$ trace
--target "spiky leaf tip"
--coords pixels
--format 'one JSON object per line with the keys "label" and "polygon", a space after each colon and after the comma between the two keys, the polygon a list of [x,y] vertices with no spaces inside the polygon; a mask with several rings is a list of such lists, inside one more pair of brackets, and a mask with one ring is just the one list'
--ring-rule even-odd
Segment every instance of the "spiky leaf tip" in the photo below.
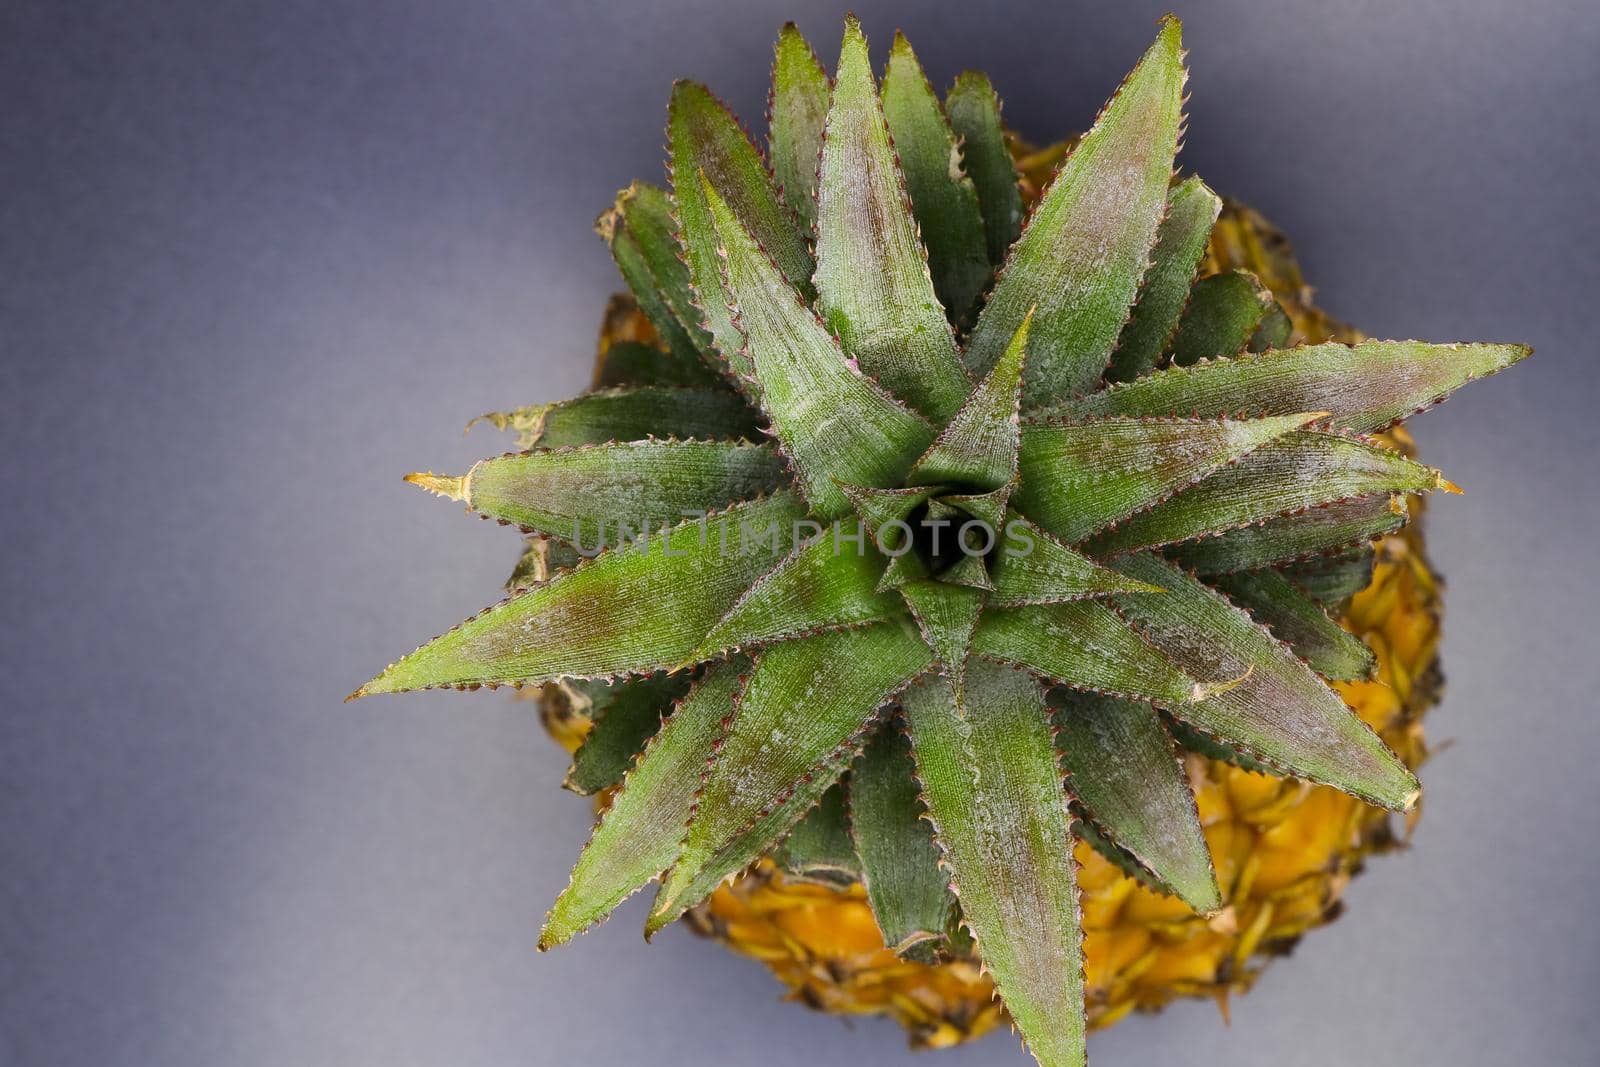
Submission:
{"label": "spiky leaf tip", "polygon": [[939,303],[871,71],[866,40],[853,16],[847,22],[822,152],[817,212],[817,304],[824,321],[863,370],[896,396],[930,418],[945,420],[961,403],[971,387],[959,360],[954,335]]}
{"label": "spiky leaf tip", "polygon": [[1169,16],[1155,42],[1056,175],[1010,253],[964,353],[970,369],[982,374],[998,359],[1024,316],[1037,307],[1024,406],[1040,407],[1091,388],[1105,371],[1144,274],[1163,210],[1181,123],[1183,72],[1180,22]]}

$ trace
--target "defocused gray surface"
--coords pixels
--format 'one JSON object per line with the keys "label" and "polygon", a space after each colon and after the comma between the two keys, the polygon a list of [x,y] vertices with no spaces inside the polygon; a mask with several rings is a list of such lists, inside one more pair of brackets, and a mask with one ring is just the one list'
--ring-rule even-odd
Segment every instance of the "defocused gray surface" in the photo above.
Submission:
{"label": "defocused gray surface", "polygon": [[[641,901],[562,952],[535,953],[536,929],[587,834],[589,806],[557,788],[563,762],[528,709],[501,695],[431,694],[339,705],[340,696],[402,652],[493,600],[517,539],[401,484],[405,470],[457,470],[503,441],[457,428],[478,412],[569,394],[584,384],[601,303],[617,283],[590,220],[632,176],[659,177],[664,105],[672,77],[706,79],[760,130],[771,38],[793,16],[832,62],[843,5],[758,2],[8,3],[0,14],[0,450],[10,482],[0,561],[0,1062],[33,1065],[346,1065],[910,1062],[891,1023],[845,1023],[785,1004],[761,968],[677,930],[643,946]],[[1597,815],[1594,604],[1597,209],[1600,18],[1588,3],[1301,2],[1184,4],[1194,94],[1184,163],[1287,227],[1328,307],[1379,336],[1534,342],[1535,359],[1416,421],[1426,455],[1469,490],[1432,509],[1431,546],[1450,579],[1446,703],[1429,722],[1434,739],[1456,742],[1426,768],[1427,815],[1410,855],[1380,861],[1349,890],[1349,911],[1235,1004],[1231,1029],[1203,1002],[1125,1023],[1091,1043],[1096,1064],[1593,1064],[1600,1042],[1600,940],[1592,913]],[[1082,127],[1148,42],[1163,5],[859,3],[878,52],[903,25],[941,86],[968,64],[993,72],[1014,126],[1040,140]],[[997,1036],[918,1064],[1023,1064],[1011,1038]]]}

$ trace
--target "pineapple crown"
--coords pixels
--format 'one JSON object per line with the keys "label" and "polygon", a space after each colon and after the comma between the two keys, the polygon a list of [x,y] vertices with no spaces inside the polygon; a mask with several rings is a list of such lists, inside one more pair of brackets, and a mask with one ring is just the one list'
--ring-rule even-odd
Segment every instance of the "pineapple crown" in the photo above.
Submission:
{"label": "pineapple crown", "polygon": [[678,82],[668,112],[670,192],[635,182],[597,225],[659,343],[612,343],[592,393],[494,418],[521,431],[525,451],[479,462],[466,476],[408,478],[537,537],[531,580],[504,601],[392,665],[355,694],[583,680],[600,713],[568,780],[583,791],[622,784],[549,916],[540,947],[564,942],[660,876],[647,933],[672,921],[759,857],[774,852],[791,871],[841,867],[863,880],[887,945],[927,960],[971,937],[1028,1048],[1043,1065],[1084,1063],[1082,954],[1072,835],[1204,915],[1224,905],[1179,756],[1187,748],[1328,785],[1395,811],[1415,803],[1419,783],[1327,683],[1369,674],[1373,656],[1327,614],[1328,591],[1360,586],[1375,538],[1407,522],[1406,496],[1453,485],[1370,436],[1529,354],[1525,346],[1399,342],[1296,344],[1290,318],[1251,274],[1196,275],[1222,201],[1199,178],[1175,179],[1185,78],[1178,20],[1166,18],[1156,40],[1027,213],[989,80],[964,73],[940,103],[905,39],[897,35],[880,89],[853,16],[832,81],[792,24],[776,44],[767,159],[706,88]]}

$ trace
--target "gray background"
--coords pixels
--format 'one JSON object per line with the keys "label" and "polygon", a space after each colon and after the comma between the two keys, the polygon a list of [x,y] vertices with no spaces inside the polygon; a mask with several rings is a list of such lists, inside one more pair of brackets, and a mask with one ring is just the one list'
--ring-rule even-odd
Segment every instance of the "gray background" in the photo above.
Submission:
{"label": "gray background", "polygon": [[[704,78],[760,127],[770,43],[781,21],[796,16],[832,61],[843,6],[771,2],[202,3],[8,3],[0,17],[0,439],[8,481],[0,587],[6,618],[0,656],[0,1062],[34,1065],[313,1065],[903,1062],[901,1034],[888,1022],[845,1023],[783,1004],[765,971],[678,930],[641,944],[642,901],[563,952],[535,954],[536,928],[587,834],[589,806],[557,788],[563,762],[526,706],[495,695],[428,694],[341,706],[338,698],[398,654],[494,599],[517,539],[399,483],[408,469],[458,470],[503,440],[458,428],[477,412],[571,394],[585,383],[597,314],[616,280],[589,221],[631,176],[658,177],[669,79]],[[1222,1023],[1206,1002],[1127,1022],[1091,1043],[1097,1064],[1593,1064],[1600,1035],[1600,940],[1591,910],[1597,816],[1593,604],[1596,265],[1600,16],[1581,3],[1356,3],[1185,4],[1194,93],[1185,164],[1261,207],[1294,235],[1327,306],[1380,336],[1532,341],[1540,354],[1416,423],[1426,454],[1469,490],[1433,509],[1432,550],[1452,581],[1445,651],[1451,691],[1430,730],[1456,743],[1426,768],[1427,816],[1410,856],[1383,860],[1351,888],[1346,918],[1310,938]],[[1162,5],[861,3],[880,56],[895,25],[905,26],[940,86],[967,64],[994,71],[1014,126],[1041,140],[1082,126],[1146,45]],[[1021,1064],[1014,1040],[998,1036],[918,1064]]]}

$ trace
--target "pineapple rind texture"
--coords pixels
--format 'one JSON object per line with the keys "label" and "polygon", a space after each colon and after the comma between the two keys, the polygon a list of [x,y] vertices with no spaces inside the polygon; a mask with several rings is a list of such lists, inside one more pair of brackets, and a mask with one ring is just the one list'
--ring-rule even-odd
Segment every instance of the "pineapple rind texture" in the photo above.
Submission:
{"label": "pineapple rind texture", "polygon": [[[1107,1028],[1133,1011],[1153,1011],[1180,997],[1212,997],[1226,1013],[1229,996],[1249,990],[1272,957],[1287,953],[1303,934],[1338,917],[1344,888],[1369,857],[1399,848],[1420,817],[1420,807],[1407,814],[1399,830],[1392,815],[1329,787],[1261,774],[1189,752],[1184,760],[1223,893],[1224,910],[1208,919],[1125,873],[1084,841],[1076,844],[1084,929],[1086,1009],[1091,1028]],[[926,963],[901,958],[884,945],[863,886],[796,879],[765,858],[687,914],[693,929],[767,965],[796,1001],[818,1010],[845,1015],[885,1015],[903,1025],[914,1048],[945,1048],[982,1036],[1008,1019],[991,980],[973,957]],[[1346,701],[1412,770],[1427,757],[1421,718],[1439,697],[1440,588],[1426,555],[1419,522],[1377,541],[1372,580],[1339,611],[1339,622],[1374,651],[1378,667],[1371,679],[1332,683]],[[1363,335],[1318,308],[1285,236],[1250,207],[1226,199],[1200,268],[1203,276],[1241,268],[1253,272],[1271,289],[1294,325],[1293,341],[1359,341]],[[589,729],[587,696],[559,682],[539,692],[542,720],[556,742],[575,752]],[[600,337],[600,354],[619,341],[655,341],[649,322],[619,296],[608,306]],[[1040,150],[1012,138],[1025,193],[1042,185],[1070,142]],[[1406,455],[1415,452],[1410,434],[1397,426],[1383,438]],[[1409,501],[1415,516],[1423,501]]]}

